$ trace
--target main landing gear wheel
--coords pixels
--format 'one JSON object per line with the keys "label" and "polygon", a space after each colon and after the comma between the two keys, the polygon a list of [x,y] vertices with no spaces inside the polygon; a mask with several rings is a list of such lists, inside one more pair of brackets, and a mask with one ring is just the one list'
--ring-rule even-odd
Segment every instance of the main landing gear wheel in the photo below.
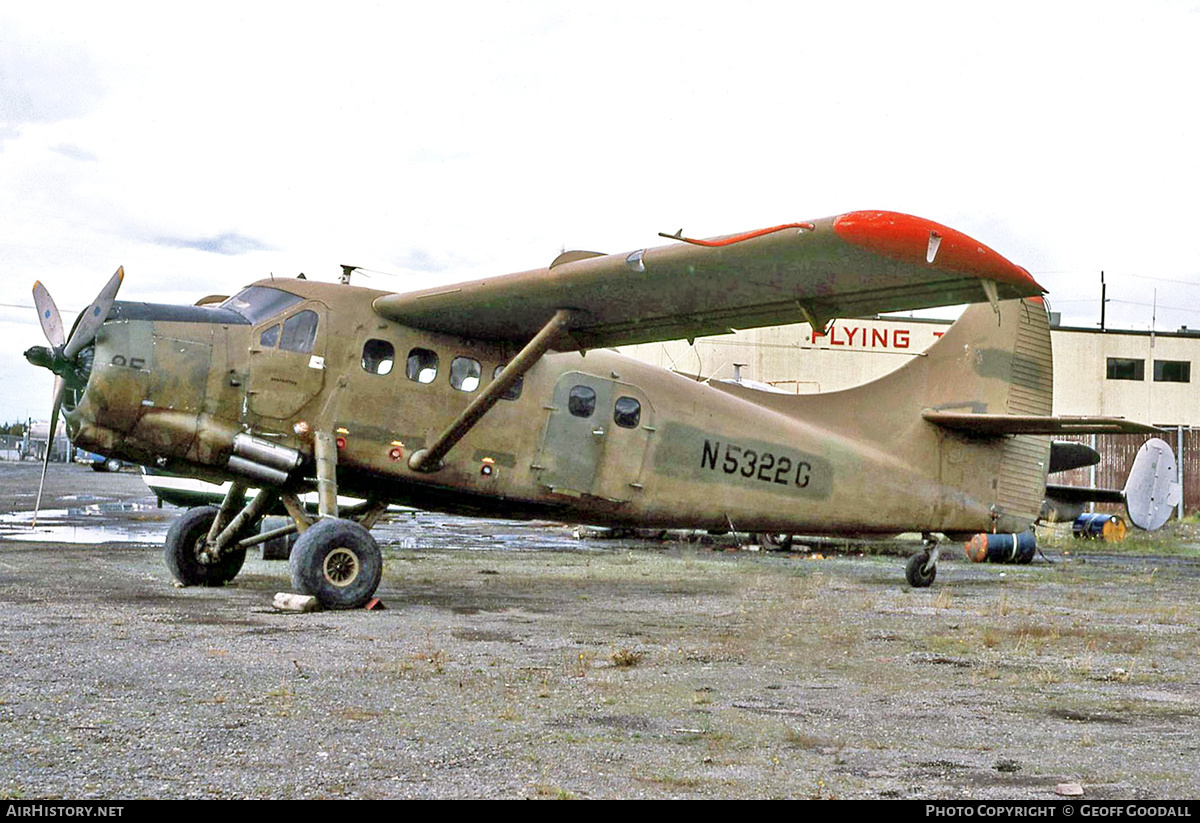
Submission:
{"label": "main landing gear wheel", "polygon": [[905,572],[908,583],[914,588],[923,588],[928,587],[934,582],[936,575],[936,562],[931,562],[931,556],[929,552],[924,551],[910,557],[906,564]]}
{"label": "main landing gear wheel", "polygon": [[293,587],[299,593],[314,596],[328,609],[349,609],[361,607],[372,597],[381,579],[382,559],[378,545],[367,529],[352,521],[332,518],[321,520],[303,532],[296,541],[289,560],[289,566]]}
{"label": "main landing gear wheel", "polygon": [[218,513],[217,507],[208,506],[189,509],[172,524],[166,537],[164,553],[167,566],[177,581],[185,586],[221,586],[234,579],[241,569],[245,559],[245,549],[227,551],[215,560],[205,560],[203,553],[207,545],[207,535]]}

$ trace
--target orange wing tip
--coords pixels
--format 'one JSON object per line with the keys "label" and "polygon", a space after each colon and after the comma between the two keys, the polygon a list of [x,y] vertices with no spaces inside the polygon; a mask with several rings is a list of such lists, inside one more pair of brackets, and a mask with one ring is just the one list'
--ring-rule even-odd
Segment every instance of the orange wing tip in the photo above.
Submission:
{"label": "orange wing tip", "polygon": [[842,240],[887,258],[917,265],[933,265],[943,269],[1007,283],[1023,290],[1045,291],[1024,268],[1014,264],[992,249],[961,232],[923,218],[887,211],[857,211],[844,214],[835,219],[833,229]]}

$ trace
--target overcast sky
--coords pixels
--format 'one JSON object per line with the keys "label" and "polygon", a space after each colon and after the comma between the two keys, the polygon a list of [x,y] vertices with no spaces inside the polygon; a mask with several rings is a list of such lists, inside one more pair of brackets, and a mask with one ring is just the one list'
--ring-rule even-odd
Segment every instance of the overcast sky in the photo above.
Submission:
{"label": "overcast sky", "polygon": [[24,362],[20,351],[42,342],[29,289],[40,278],[66,312],[82,310],[119,264],[127,269],[121,299],[188,303],[271,274],[334,280],[342,262],[389,273],[356,283],[396,291],[547,265],[563,248],[616,252],[662,244],[658,230],[707,236],[873,208],[910,212],[963,230],[1033,272],[1066,322],[1093,327],[1099,319],[1099,272],[1107,272],[1110,326],[1147,329],[1157,301],[1156,328],[1200,327],[1200,260],[1198,254],[1200,2],[810,2],[400,3],[6,3],[0,6],[0,279],[0,421],[48,416],[52,377]]}

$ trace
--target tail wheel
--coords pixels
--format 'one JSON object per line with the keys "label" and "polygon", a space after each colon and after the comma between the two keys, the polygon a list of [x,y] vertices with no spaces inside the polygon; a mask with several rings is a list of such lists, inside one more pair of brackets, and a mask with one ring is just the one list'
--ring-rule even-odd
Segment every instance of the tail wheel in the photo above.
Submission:
{"label": "tail wheel", "polygon": [[209,506],[190,509],[174,521],[168,532],[164,548],[164,554],[167,566],[177,581],[185,586],[221,586],[234,579],[241,569],[245,560],[245,549],[224,552],[216,561],[205,561],[201,554],[207,546],[207,535],[217,516],[218,508]]}
{"label": "tail wheel", "polygon": [[353,521],[337,519],[324,519],[305,530],[296,541],[289,560],[293,588],[300,593],[315,596],[327,609],[349,609],[361,607],[372,597],[381,579],[382,559],[377,543],[367,530]]}
{"label": "tail wheel", "polygon": [[934,581],[936,577],[936,562],[931,562],[931,555],[927,552],[921,552],[910,557],[906,564],[905,572],[908,583],[914,588],[922,588],[929,587]]}

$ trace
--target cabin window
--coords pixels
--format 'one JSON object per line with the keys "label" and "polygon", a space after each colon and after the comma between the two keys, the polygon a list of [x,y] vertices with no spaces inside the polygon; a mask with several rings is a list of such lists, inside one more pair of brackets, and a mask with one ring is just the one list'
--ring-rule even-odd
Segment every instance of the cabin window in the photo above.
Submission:
{"label": "cabin window", "polygon": [[304,310],[287,319],[283,325],[279,346],[280,350],[302,353],[308,353],[312,351],[316,335],[318,316],[314,311]]}
{"label": "cabin window", "polygon": [[453,388],[465,392],[473,392],[479,387],[482,371],[480,362],[470,358],[460,356],[453,359],[450,369],[450,382]]}
{"label": "cabin window", "polygon": [[436,377],[438,368],[438,358],[435,352],[422,348],[413,348],[408,355],[406,365],[406,375],[409,380],[424,384],[432,383]]}
{"label": "cabin window", "polygon": [[1107,379],[1114,380],[1123,380],[1140,381],[1144,380],[1144,371],[1145,361],[1141,359],[1107,358]]}
{"label": "cabin window", "polygon": [[263,348],[273,348],[277,345],[280,328],[278,323],[263,331],[260,339],[260,343]]}
{"label": "cabin window", "polygon": [[1190,361],[1154,360],[1154,382],[1167,382],[1190,383]]}
{"label": "cabin window", "polygon": [[637,399],[627,396],[623,396],[618,398],[614,406],[614,422],[619,426],[625,428],[636,428],[640,421],[641,406]]}
{"label": "cabin window", "polygon": [[590,417],[595,410],[596,402],[596,394],[594,390],[586,386],[578,385],[571,388],[568,397],[568,411],[574,416],[584,418]]}
{"label": "cabin window", "polygon": [[[501,398],[505,400],[515,401],[520,397],[523,386],[523,375],[518,377],[514,384],[508,388]],[[498,377],[506,366],[502,365],[495,368],[493,374],[493,381]]]}
{"label": "cabin window", "polygon": [[361,363],[363,369],[371,374],[385,375],[390,373],[394,367],[395,353],[394,346],[390,342],[377,339],[369,339],[364,345]]}

